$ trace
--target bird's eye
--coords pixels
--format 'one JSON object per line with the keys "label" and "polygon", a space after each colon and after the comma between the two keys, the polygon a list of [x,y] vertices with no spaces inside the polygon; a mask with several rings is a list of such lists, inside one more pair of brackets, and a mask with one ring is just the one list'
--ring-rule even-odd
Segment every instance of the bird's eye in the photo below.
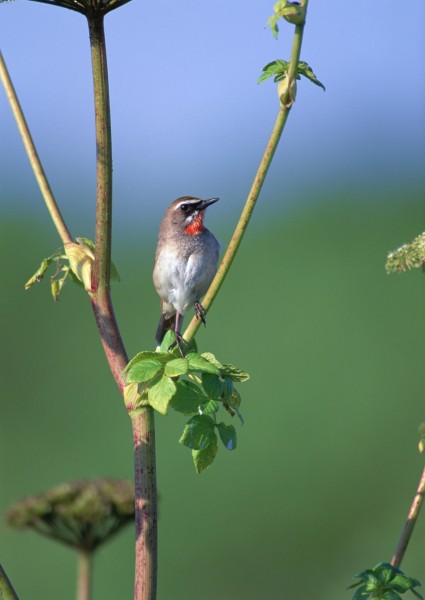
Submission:
{"label": "bird's eye", "polygon": [[189,209],[189,205],[187,204],[182,204],[181,206],[180,204],[180,208],[183,212],[187,212]]}

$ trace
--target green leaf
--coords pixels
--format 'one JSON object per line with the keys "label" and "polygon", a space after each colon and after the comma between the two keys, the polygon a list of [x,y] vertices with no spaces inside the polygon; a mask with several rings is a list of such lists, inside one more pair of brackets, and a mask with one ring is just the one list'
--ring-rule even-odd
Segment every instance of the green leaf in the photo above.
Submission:
{"label": "green leaf", "polygon": [[230,378],[233,381],[240,382],[244,382],[250,379],[250,374],[230,364],[224,364],[220,370],[222,376]]}
{"label": "green leaf", "polygon": [[158,360],[154,359],[144,359],[134,364],[129,370],[126,378],[126,382],[129,383],[147,382],[157,375],[164,367],[162,363]]}
{"label": "green leaf", "polygon": [[149,387],[148,396],[149,404],[160,413],[165,415],[167,412],[169,403],[176,390],[176,385],[174,381],[167,376],[163,375],[158,381]]}
{"label": "green leaf", "polygon": [[236,429],[231,425],[226,425],[223,421],[217,425],[217,427],[221,441],[228,450],[234,450],[237,445],[237,438]]}
{"label": "green leaf", "polygon": [[207,415],[194,415],[187,423],[179,442],[180,443],[187,446],[192,449],[200,450],[208,446],[215,435],[214,429],[215,425],[214,420]]}
{"label": "green leaf", "polygon": [[241,398],[239,393],[236,389],[232,389],[231,394],[227,396],[223,404],[224,408],[233,416],[237,415],[242,425],[244,424],[244,420],[242,415],[239,410],[239,407],[241,403]]}
{"label": "green leaf", "polygon": [[53,262],[57,261],[61,258],[65,258],[62,250],[58,250],[53,254],[42,261],[40,266],[37,270],[32,276],[25,284],[25,289],[29,289],[34,283],[40,283],[45,273],[48,268]]}
{"label": "green leaf", "polygon": [[223,384],[218,376],[212,373],[204,372],[201,377],[202,385],[206,395],[210,398],[217,400],[221,398],[223,391]]}
{"label": "green leaf", "polygon": [[209,444],[205,448],[198,450],[192,450],[192,455],[195,467],[198,474],[202,473],[207,467],[211,465],[215,458],[217,453],[218,448],[217,437],[214,432]]}
{"label": "green leaf", "polygon": [[219,375],[219,369],[212,363],[208,361],[200,355],[196,353],[191,353],[186,356],[186,358],[189,364],[189,371],[195,371],[212,373],[218,375]]}
{"label": "green leaf", "polygon": [[213,400],[209,400],[209,401],[199,406],[198,410],[199,414],[212,414],[216,413],[219,409],[219,404],[217,401]]}
{"label": "green leaf", "polygon": [[306,62],[300,61],[298,65],[297,72],[298,70],[299,75],[302,75],[311,81],[311,82],[320,87],[325,91],[325,87],[317,78],[313,72],[311,68]]}
{"label": "green leaf", "polygon": [[205,403],[207,399],[202,389],[197,385],[190,381],[180,380],[176,382],[176,391],[170,402],[169,406],[180,413],[187,414],[199,413],[199,406]]}
{"label": "green leaf", "polygon": [[188,370],[189,366],[188,361],[182,358],[177,358],[166,363],[164,373],[169,377],[177,377],[186,374]]}
{"label": "green leaf", "polygon": [[204,358],[209,362],[213,364],[220,370],[222,367],[221,363],[219,362],[213,353],[207,352],[205,352],[200,355]]}
{"label": "green leaf", "polygon": [[126,366],[122,373],[123,374],[128,371],[136,364],[142,361],[147,360],[153,360],[161,362],[164,365],[167,361],[173,360],[173,356],[168,353],[155,352],[151,351],[142,351],[133,357]]}
{"label": "green leaf", "polygon": [[278,59],[269,63],[263,67],[263,73],[258,80],[257,83],[260,83],[264,81],[273,76],[277,76],[278,78],[275,77],[275,82],[283,79],[287,74],[289,63],[283,60]]}

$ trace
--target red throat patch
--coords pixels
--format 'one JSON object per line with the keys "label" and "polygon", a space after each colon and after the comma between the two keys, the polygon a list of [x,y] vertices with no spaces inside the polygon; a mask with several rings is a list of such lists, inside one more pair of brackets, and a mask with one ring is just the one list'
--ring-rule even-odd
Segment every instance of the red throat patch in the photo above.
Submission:
{"label": "red throat patch", "polygon": [[185,233],[188,235],[196,235],[202,232],[205,228],[203,222],[203,212],[199,212],[194,218],[190,224],[185,228]]}

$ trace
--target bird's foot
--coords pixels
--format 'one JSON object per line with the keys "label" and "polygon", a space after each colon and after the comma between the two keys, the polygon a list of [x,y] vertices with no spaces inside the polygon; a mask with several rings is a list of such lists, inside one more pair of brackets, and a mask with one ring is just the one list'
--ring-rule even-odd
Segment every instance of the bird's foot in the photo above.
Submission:
{"label": "bird's foot", "polygon": [[206,325],[206,314],[205,310],[202,305],[202,304],[196,301],[194,304],[195,315],[197,319],[201,319],[205,327]]}
{"label": "bird's foot", "polygon": [[191,348],[190,344],[185,340],[180,332],[175,331],[175,339],[173,343],[168,347],[168,351],[171,351],[176,345],[178,348],[179,352],[183,359],[185,356],[182,345],[186,346],[186,348],[190,350]]}

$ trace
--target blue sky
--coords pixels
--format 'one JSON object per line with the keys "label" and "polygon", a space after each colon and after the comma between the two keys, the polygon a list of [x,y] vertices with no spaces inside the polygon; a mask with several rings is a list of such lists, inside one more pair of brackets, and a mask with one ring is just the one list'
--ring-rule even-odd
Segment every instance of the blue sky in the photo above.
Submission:
{"label": "blue sky", "polygon": [[[272,59],[289,57],[293,26],[282,24],[278,42],[264,26],[274,4],[258,0],[175,1],[134,0],[106,17],[114,150],[114,183],[116,219],[151,224],[169,201],[181,195],[220,196],[230,210],[244,201],[279,107],[274,83],[256,84],[263,66]],[[363,191],[371,187],[396,188],[424,182],[425,164],[425,4],[423,0],[352,3],[310,0],[302,57],[326,86],[326,92],[304,80],[299,84],[297,99],[262,195],[289,206],[312,194],[324,197],[340,187]],[[85,19],[77,13],[26,0],[0,3],[0,44],[52,186],[67,215],[88,206],[92,214],[95,157],[89,44]],[[40,198],[4,94],[0,91],[0,192],[2,205],[15,210],[39,209]]]}

